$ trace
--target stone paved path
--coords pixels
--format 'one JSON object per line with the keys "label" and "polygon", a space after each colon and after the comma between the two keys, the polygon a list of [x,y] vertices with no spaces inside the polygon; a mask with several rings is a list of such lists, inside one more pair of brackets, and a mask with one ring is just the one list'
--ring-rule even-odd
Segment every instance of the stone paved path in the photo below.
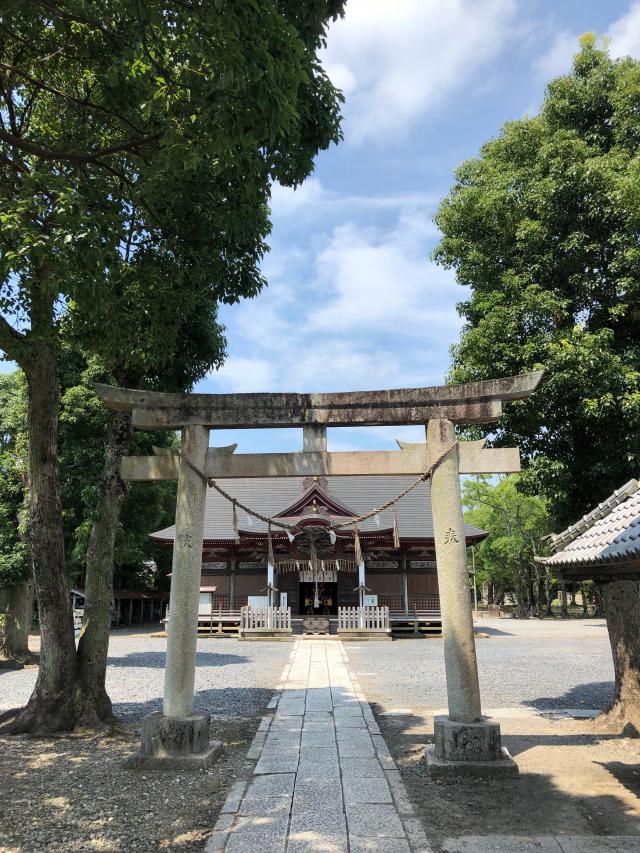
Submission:
{"label": "stone paved path", "polygon": [[431,849],[371,711],[348,665],[341,641],[297,640],[270,713],[264,717],[247,756],[257,761],[251,779],[238,782],[232,788],[207,845],[207,853],[397,853],[430,853]]}

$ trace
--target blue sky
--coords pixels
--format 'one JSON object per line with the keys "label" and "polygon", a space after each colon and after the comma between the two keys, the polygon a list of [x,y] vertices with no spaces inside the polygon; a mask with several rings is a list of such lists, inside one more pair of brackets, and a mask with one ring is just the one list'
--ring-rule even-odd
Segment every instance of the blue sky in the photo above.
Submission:
{"label": "blue sky", "polygon": [[[538,111],[547,80],[569,70],[580,34],[590,30],[610,38],[612,54],[640,56],[640,3],[562,0],[347,0],[346,17],[332,27],[324,60],[331,77],[345,92],[344,142],[319,156],[314,174],[296,191],[273,188],[271,251],[263,266],[270,286],[256,299],[221,311],[228,333],[229,357],[225,366],[199,384],[198,390],[210,392],[358,390],[443,383],[449,364],[449,347],[458,337],[460,322],[454,305],[465,295],[452,274],[437,267],[428,258],[439,237],[432,220],[438,201],[448,192],[456,165],[476,154],[484,141],[496,135],[505,121]],[[395,437],[424,441],[421,428],[331,429],[330,449],[392,448]],[[296,449],[302,440],[298,429],[217,435],[214,443],[236,440],[241,451]]]}
{"label": "blue sky", "polygon": [[[332,27],[324,60],[333,81],[345,91],[344,143],[318,156],[316,171],[297,191],[273,188],[271,250],[263,266],[270,286],[256,299],[221,310],[228,334],[229,358],[224,367],[198,384],[197,390],[207,392],[355,390],[440,384],[449,368],[449,346],[457,340],[460,324],[454,305],[465,295],[450,273],[435,266],[428,258],[439,237],[431,219],[440,199],[448,192],[456,165],[476,154],[484,141],[496,135],[505,121],[538,111],[547,80],[568,70],[581,33],[591,31],[610,37],[612,54],[640,56],[640,1],[581,0],[348,0],[345,18]],[[361,429],[330,430],[331,449],[392,448],[396,437],[423,441],[424,433],[419,428]],[[302,444],[300,430],[218,432],[211,443],[238,441],[241,452],[298,449]]]}

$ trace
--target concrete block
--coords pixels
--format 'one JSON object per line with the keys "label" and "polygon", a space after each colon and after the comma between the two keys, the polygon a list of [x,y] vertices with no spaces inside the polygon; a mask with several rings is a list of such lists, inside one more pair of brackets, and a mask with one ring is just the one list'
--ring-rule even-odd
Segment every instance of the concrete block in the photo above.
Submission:
{"label": "concrete block", "polygon": [[321,853],[347,853],[348,848],[346,835],[340,834],[332,834],[325,832],[318,833],[312,832],[300,832],[295,834],[290,834],[288,842],[287,853]]}
{"label": "concrete block", "polygon": [[356,838],[350,839],[350,853],[411,853],[410,848],[406,840],[395,838]]}
{"label": "concrete block", "polygon": [[254,771],[255,775],[284,774],[295,772],[298,766],[299,756],[298,751],[283,753],[271,753],[265,754],[264,749]]}
{"label": "concrete block", "polygon": [[615,853],[638,853],[640,849],[640,836],[557,836],[556,840],[564,853]]}
{"label": "concrete block", "polygon": [[347,758],[374,758],[376,754],[373,745],[369,739],[368,743],[357,741],[339,741],[339,752],[341,761]]}
{"label": "concrete block", "polygon": [[489,761],[502,759],[500,729],[499,723],[489,718],[484,718],[476,722],[464,722],[452,721],[445,715],[434,717],[434,733],[435,753],[438,758],[454,761]]}
{"label": "concrete block", "polygon": [[443,759],[436,755],[435,745],[427,745],[425,757],[428,775],[432,778],[437,779],[454,781],[463,778],[481,778],[492,777],[497,778],[517,776],[520,771],[504,746],[501,751],[501,758],[488,761],[470,760],[457,760]]}
{"label": "concrete block", "polygon": [[402,824],[394,806],[385,804],[360,804],[346,804],[347,819],[350,838],[355,837],[380,837],[406,839],[405,833]]}
{"label": "concrete block", "polygon": [[343,791],[345,804],[369,803],[376,804],[392,804],[393,801],[389,787],[385,779],[377,777],[371,778],[362,778],[354,776],[350,776],[343,779]]}
{"label": "concrete block", "polygon": [[272,797],[245,797],[238,811],[239,815],[244,817],[249,816],[254,816],[282,814],[288,814],[290,810],[292,799],[284,796],[276,796]]}
{"label": "concrete block", "polygon": [[327,834],[331,836],[346,836],[346,826],[345,817],[341,809],[314,808],[301,810],[297,809],[294,800],[294,807],[291,814],[290,835],[294,838],[303,834],[312,833],[319,835]]}
{"label": "concrete block", "polygon": [[275,774],[255,777],[251,782],[248,790],[246,796],[252,798],[267,798],[279,796],[290,797],[293,795],[295,780],[295,773],[281,774]]}
{"label": "concrete block", "polygon": [[202,712],[196,712],[186,717],[166,717],[158,710],[147,715],[142,719],[141,746],[139,752],[126,759],[125,763],[127,767],[149,770],[196,770],[211,766],[222,752],[222,743],[218,740],[210,740],[210,715]]}
{"label": "concrete block", "polygon": [[340,766],[343,777],[350,776],[359,776],[363,778],[371,778],[375,777],[384,778],[384,772],[377,758],[373,757],[359,757],[350,758],[346,757],[340,759]]}
{"label": "concrete block", "polygon": [[557,841],[551,836],[526,837],[510,836],[492,836],[468,836],[452,839],[446,839],[443,844],[443,853],[561,853],[561,849]]}

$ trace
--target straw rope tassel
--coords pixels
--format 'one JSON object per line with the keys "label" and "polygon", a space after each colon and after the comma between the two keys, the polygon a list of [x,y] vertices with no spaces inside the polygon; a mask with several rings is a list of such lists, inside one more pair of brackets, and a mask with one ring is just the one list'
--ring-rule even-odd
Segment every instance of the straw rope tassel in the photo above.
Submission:
{"label": "straw rope tassel", "polygon": [[393,546],[396,550],[400,548],[400,542],[397,517],[395,505],[394,505],[392,514],[393,518]]}
{"label": "straw rope tassel", "polygon": [[234,533],[235,544],[240,544],[240,537],[238,525],[237,510],[236,501],[237,500],[233,499],[232,506],[232,521]]}
{"label": "straw rope tassel", "polygon": [[268,551],[267,555],[268,563],[275,567],[275,559],[274,555],[272,539],[271,534],[271,524],[268,525],[267,540]]}
{"label": "straw rope tassel", "polygon": [[354,556],[355,562],[359,565],[362,561],[362,553],[358,527],[356,526],[354,530]]}
{"label": "straw rope tassel", "polygon": [[310,561],[314,579],[315,581],[318,570],[318,564],[317,555],[316,551],[315,544],[312,539],[310,546]]}

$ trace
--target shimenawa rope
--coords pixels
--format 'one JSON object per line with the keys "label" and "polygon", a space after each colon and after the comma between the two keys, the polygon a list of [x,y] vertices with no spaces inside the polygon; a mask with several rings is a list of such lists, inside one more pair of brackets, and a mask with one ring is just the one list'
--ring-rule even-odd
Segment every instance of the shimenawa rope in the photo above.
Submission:
{"label": "shimenawa rope", "polygon": [[[423,482],[430,478],[433,472],[442,459],[456,446],[458,441],[454,441],[443,450],[430,465],[428,469],[406,488],[383,504],[366,513],[345,522],[333,522],[330,526],[334,529],[341,529],[354,526],[356,538],[358,538],[358,525],[376,515],[393,506],[394,510],[394,541],[397,534],[397,520],[395,516],[395,505],[403,498]],[[214,489],[233,505],[234,531],[237,530],[237,508],[241,509],[251,516],[266,523],[268,527],[275,526],[292,532],[301,530],[298,526],[286,523],[264,515],[252,509],[239,501],[227,492],[216,482],[214,478],[208,477],[187,459],[181,457],[193,471],[199,475],[210,487]]]}

